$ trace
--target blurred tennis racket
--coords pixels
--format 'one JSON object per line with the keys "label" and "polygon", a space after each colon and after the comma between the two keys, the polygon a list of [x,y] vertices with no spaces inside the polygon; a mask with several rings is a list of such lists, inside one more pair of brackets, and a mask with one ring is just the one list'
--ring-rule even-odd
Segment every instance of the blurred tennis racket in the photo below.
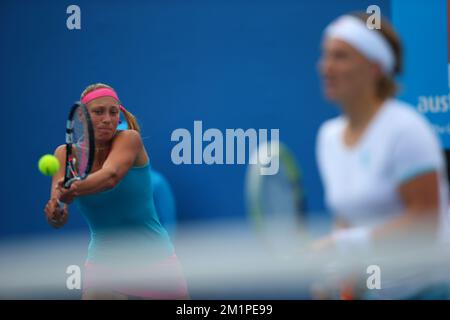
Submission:
{"label": "blurred tennis racket", "polygon": [[[66,156],[64,180],[63,184],[65,188],[70,188],[71,184],[76,181],[85,179],[88,175],[92,167],[95,153],[95,146],[94,131],[89,113],[86,105],[80,102],[77,102],[71,107],[66,125]],[[59,201],[58,201],[61,208],[65,204]]]}
{"label": "blurred tennis racket", "polygon": [[[259,160],[256,165],[249,165],[247,170],[245,186],[245,193],[248,214],[253,225],[263,242],[271,252],[279,256],[289,256],[297,251],[300,244],[304,242],[306,236],[305,197],[304,191],[301,180],[301,171],[292,153],[285,144],[278,143],[278,151],[271,154],[272,160],[275,156],[279,158],[279,169],[277,173],[273,175],[262,175],[260,169],[264,167]],[[260,149],[267,150],[271,150],[270,143],[276,143],[278,142],[270,142],[268,146],[260,145],[251,156],[254,157],[260,156]]]}

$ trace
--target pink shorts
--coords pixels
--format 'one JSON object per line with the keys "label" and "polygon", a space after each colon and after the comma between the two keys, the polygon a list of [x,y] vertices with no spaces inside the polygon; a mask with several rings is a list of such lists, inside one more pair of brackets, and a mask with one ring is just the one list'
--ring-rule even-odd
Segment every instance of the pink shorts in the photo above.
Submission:
{"label": "pink shorts", "polygon": [[175,254],[162,261],[150,264],[146,267],[141,265],[137,267],[115,267],[107,266],[87,261],[85,267],[83,290],[92,289],[98,289],[118,292],[125,295],[153,299],[186,299],[188,295],[187,286],[182,270],[181,266]]}

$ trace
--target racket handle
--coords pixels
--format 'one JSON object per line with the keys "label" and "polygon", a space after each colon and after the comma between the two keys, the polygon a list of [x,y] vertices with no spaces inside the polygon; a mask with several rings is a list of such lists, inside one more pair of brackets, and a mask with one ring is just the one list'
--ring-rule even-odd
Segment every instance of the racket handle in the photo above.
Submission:
{"label": "racket handle", "polygon": [[63,210],[65,205],[65,203],[64,203],[58,199],[57,200],[57,204],[58,202],[59,209]]}
{"label": "racket handle", "polygon": [[[64,212],[64,206],[65,204],[58,199],[57,198],[57,202],[58,206],[55,209],[55,213],[56,213],[61,217],[63,216]],[[59,222],[59,218],[55,217],[54,217],[50,219],[52,220],[51,221],[56,224]]]}

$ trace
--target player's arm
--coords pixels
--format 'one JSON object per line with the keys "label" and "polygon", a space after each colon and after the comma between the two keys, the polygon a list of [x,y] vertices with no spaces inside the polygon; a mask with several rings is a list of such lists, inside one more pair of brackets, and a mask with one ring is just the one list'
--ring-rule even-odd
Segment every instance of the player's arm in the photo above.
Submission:
{"label": "player's arm", "polygon": [[403,214],[390,222],[379,227],[373,230],[372,235],[374,240],[381,239],[388,239],[394,237],[401,239],[418,241],[419,240],[423,241],[432,240],[437,230],[439,219],[439,212],[440,202],[438,174],[436,171],[430,171],[403,183],[398,188],[398,193],[405,207]]}
{"label": "player's arm", "polygon": [[66,146],[64,145],[59,145],[55,150],[54,155],[58,160],[60,164],[60,167],[57,173],[55,173],[52,177],[51,195],[51,199],[58,199],[59,193],[58,195],[57,185],[58,187],[58,182],[63,179],[65,174],[66,150]]}
{"label": "player's arm", "polygon": [[439,221],[439,213],[440,201],[438,175],[437,171],[431,170],[400,184],[397,191],[402,201],[404,208],[400,215],[386,223],[372,229],[363,227],[359,228],[342,229],[338,229],[329,236],[319,239],[313,243],[312,249],[316,251],[322,251],[336,247],[343,248],[353,247],[354,249],[364,250],[370,247],[384,249],[389,248],[394,249],[394,245],[399,247],[411,245],[412,242],[417,247],[418,245],[427,246],[434,240],[436,235]]}
{"label": "player's arm", "polygon": [[402,201],[404,209],[398,216],[383,224],[372,229],[364,227],[338,230],[328,237],[321,239],[314,244],[313,248],[320,250],[328,249],[336,245],[341,248],[348,247],[360,248],[364,250],[373,245],[381,249],[391,248],[410,245],[413,241],[415,246],[420,245],[428,246],[435,238],[439,221],[439,212],[440,202],[438,174],[434,169],[427,172],[406,181],[400,184],[397,191]]}
{"label": "player's arm", "polygon": [[[74,182],[68,192],[67,197],[70,203],[70,201],[73,197],[97,193],[103,191],[114,188],[117,184],[126,174],[136,161],[137,157],[143,148],[143,144],[139,133],[134,130],[127,130],[119,133],[113,141],[110,153],[108,156],[101,169],[91,174],[84,180]],[[66,199],[60,198],[63,202]]]}
{"label": "player's arm", "polygon": [[57,147],[53,155],[58,159],[60,164],[60,168],[57,173],[53,174],[51,187],[50,198],[46,205],[44,211],[46,215],[48,223],[55,228],[59,228],[67,222],[68,214],[68,209],[66,204],[63,210],[61,210],[57,202],[59,194],[58,191],[58,181],[64,178],[65,162],[66,153],[65,149],[65,145],[60,145],[62,146]]}
{"label": "player's arm", "polygon": [[421,244],[428,245],[429,241],[435,239],[439,222],[440,200],[439,173],[445,165],[442,155],[440,145],[431,128],[418,121],[411,121],[406,128],[399,133],[391,155],[390,173],[397,183],[397,193],[403,205],[404,210],[400,216],[373,230],[372,237],[379,243],[383,243],[381,239],[385,239],[395,244],[392,240],[404,240],[406,245],[410,242],[414,242],[414,245]]}

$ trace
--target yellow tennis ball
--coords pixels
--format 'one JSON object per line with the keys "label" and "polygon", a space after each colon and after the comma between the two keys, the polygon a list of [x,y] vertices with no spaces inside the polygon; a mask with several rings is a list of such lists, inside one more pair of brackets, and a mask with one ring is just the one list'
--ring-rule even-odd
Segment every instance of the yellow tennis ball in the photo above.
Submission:
{"label": "yellow tennis ball", "polygon": [[47,155],[44,155],[39,159],[38,166],[41,173],[47,176],[53,176],[59,170],[60,166],[59,160],[54,156],[50,154],[45,154]]}

